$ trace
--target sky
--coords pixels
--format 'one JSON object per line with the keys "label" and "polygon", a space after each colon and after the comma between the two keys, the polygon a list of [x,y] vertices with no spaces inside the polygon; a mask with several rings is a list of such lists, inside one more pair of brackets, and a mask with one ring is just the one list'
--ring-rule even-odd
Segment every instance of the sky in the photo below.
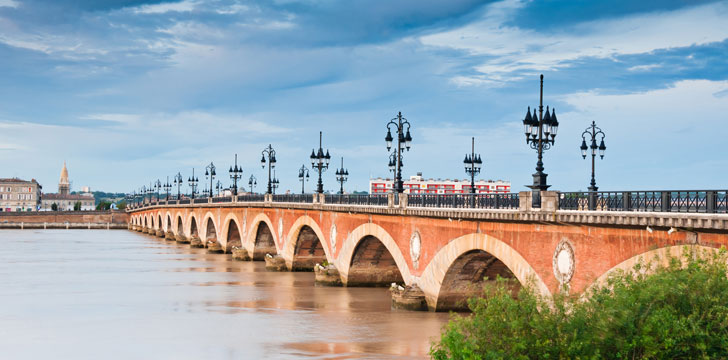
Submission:
{"label": "sky", "polygon": [[[270,143],[277,153],[276,175],[283,191],[299,192],[298,168],[310,165],[309,156],[323,130],[323,145],[334,158],[323,176],[325,190],[339,189],[334,177],[342,156],[350,175],[345,190],[367,191],[370,177],[390,177],[385,139],[387,122],[401,111],[411,124],[412,148],[404,156],[404,178],[421,171],[426,178],[466,178],[462,161],[473,137],[484,164],[479,178],[511,181],[513,191],[523,191],[532,180],[537,154],[525,143],[521,122],[528,106],[539,105],[539,75],[544,74],[544,104],[555,109],[561,126],[553,147],[544,154],[545,171],[553,190],[576,191],[589,187],[590,161],[580,156],[581,134],[593,120],[605,132],[607,151],[596,163],[597,185],[604,191],[643,190],[725,189],[728,170],[725,143],[728,103],[728,1],[646,0],[543,1],[301,0],[240,1],[236,0],[0,0],[0,177],[36,178],[47,192],[55,192],[64,160],[74,189],[89,185],[93,190],[131,192],[160,178],[163,183],[179,172],[186,180],[194,169],[203,183],[205,166],[213,162],[224,186],[231,184],[227,171],[237,153],[245,182],[253,174],[261,191],[268,175],[260,166],[261,151]],[[313,170],[306,190],[316,186]]]}

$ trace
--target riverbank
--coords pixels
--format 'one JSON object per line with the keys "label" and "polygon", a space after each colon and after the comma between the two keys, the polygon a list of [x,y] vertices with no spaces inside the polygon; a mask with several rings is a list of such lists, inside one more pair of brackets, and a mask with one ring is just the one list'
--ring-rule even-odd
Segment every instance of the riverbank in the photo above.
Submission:
{"label": "riverbank", "polygon": [[127,229],[128,216],[125,212],[115,211],[45,211],[43,212],[0,212],[0,229]]}

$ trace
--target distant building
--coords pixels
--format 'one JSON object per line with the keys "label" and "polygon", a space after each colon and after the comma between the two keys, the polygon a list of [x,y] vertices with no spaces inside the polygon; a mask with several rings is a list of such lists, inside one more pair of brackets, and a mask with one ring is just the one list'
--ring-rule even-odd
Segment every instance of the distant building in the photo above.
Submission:
{"label": "distant building", "polygon": [[0,211],[4,212],[15,211],[33,211],[37,210],[40,203],[41,193],[42,186],[34,179],[28,181],[16,178],[0,178]]}
{"label": "distant building", "polygon": [[80,210],[95,210],[95,200],[93,194],[70,194],[70,183],[67,168],[65,162],[61,174],[58,187],[58,194],[43,194],[41,201],[41,211],[51,211],[54,203],[57,207],[57,211],[73,211],[76,203],[80,203]]}
{"label": "distant building", "polygon": [[[405,180],[403,185],[405,193],[412,194],[455,194],[470,193],[471,184],[469,179],[465,179],[461,180],[457,179],[424,179],[421,172],[415,176],[411,176],[409,180]],[[509,193],[511,190],[511,182],[499,180],[494,181],[477,180],[475,183],[476,193]],[[370,193],[374,194],[391,192],[394,184],[393,179],[375,178],[377,179],[370,179]]]}

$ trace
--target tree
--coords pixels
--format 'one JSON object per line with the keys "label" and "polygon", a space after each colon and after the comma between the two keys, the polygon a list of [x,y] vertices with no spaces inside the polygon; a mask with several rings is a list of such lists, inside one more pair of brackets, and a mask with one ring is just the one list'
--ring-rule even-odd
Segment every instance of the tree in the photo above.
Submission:
{"label": "tree", "polygon": [[125,200],[122,200],[118,202],[117,205],[118,210],[124,211],[125,210],[127,205]]}
{"label": "tree", "polygon": [[110,206],[111,206],[111,202],[107,201],[102,201],[96,206],[96,210],[109,210]]}
{"label": "tree", "polygon": [[51,204],[51,210],[54,211],[58,211],[58,206],[55,202]]}
{"label": "tree", "polygon": [[74,203],[74,211],[80,211],[81,209],[81,203],[82,202],[78,201]]}
{"label": "tree", "polygon": [[597,359],[601,358],[618,359],[699,359],[728,358],[728,277],[727,258],[725,249],[716,252],[685,250],[681,258],[667,258],[667,265],[661,266],[658,260],[640,263],[629,271],[620,271],[610,277],[604,286],[596,286],[582,297],[556,295],[551,300],[537,296],[531,288],[524,288],[516,297],[512,296],[506,280],[499,279],[484,297],[471,299],[469,304],[473,314],[466,316],[454,315],[444,330],[440,342],[433,345],[431,355],[436,359]]}

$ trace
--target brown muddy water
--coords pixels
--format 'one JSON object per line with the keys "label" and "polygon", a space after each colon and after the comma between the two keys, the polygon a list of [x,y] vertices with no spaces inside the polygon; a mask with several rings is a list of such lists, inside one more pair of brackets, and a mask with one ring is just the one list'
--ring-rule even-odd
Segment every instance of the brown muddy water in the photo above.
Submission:
{"label": "brown muddy water", "polygon": [[208,254],[203,250],[124,230],[0,230],[0,359],[413,359],[426,358],[432,341],[438,338],[449,314],[391,310],[389,290],[378,288],[343,288],[315,286],[313,273],[265,272],[264,262],[237,262],[222,254]]}

